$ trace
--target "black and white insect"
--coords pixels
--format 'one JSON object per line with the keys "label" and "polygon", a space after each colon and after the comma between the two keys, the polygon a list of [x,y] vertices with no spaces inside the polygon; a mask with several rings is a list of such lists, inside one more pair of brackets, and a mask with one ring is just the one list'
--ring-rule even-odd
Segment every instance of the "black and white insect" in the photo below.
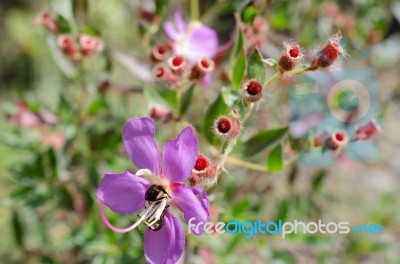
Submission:
{"label": "black and white insect", "polygon": [[[169,207],[168,202],[168,198],[171,198],[163,186],[154,184],[153,183],[145,193],[145,199],[147,203],[144,208],[146,209],[152,204],[154,204],[153,208],[148,212],[143,222],[153,231],[157,231],[161,229],[164,223],[164,218],[167,208]],[[138,217],[142,217],[144,213],[143,211]]]}

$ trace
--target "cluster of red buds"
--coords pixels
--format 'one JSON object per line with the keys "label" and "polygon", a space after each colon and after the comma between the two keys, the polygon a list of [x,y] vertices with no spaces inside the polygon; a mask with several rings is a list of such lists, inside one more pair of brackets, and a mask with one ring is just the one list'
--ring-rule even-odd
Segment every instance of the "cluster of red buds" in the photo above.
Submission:
{"label": "cluster of red buds", "polygon": [[248,50],[252,50],[256,48],[256,47],[260,47],[266,43],[266,33],[268,29],[268,25],[266,20],[265,18],[261,16],[256,16],[258,17],[255,17],[252,24],[247,24],[243,23],[240,25],[241,29],[244,34],[246,38],[247,48]]}
{"label": "cluster of red buds", "polygon": [[158,62],[154,69],[154,74],[156,81],[164,82],[169,85],[177,85],[179,81],[186,78],[192,81],[199,81],[203,79],[206,75],[214,70],[215,64],[213,60],[205,57],[200,59],[196,64],[192,65],[181,55],[174,55],[170,56],[171,52],[171,48],[167,45],[161,45],[153,48],[152,52],[151,57],[154,62]]}
{"label": "cluster of red buds", "polygon": [[373,137],[377,133],[381,131],[380,127],[375,120],[371,120],[366,124],[361,126],[356,130],[356,134],[354,139],[350,140],[345,132],[339,131],[331,134],[326,131],[321,134],[313,139],[313,147],[324,147],[334,151],[342,149],[350,141],[362,141],[367,140]]}
{"label": "cluster of red buds", "polygon": [[340,41],[342,37],[342,35],[340,31],[339,32],[329,38],[328,42],[325,46],[325,47],[320,50],[313,59],[309,68],[309,70],[316,70],[319,68],[325,68],[330,66],[339,56],[344,54],[344,50],[343,52],[341,45],[340,47]]}
{"label": "cluster of red buds", "polygon": [[330,133],[326,131],[320,135],[316,137],[313,139],[313,143],[314,147],[323,147],[330,150],[335,151],[341,150],[347,144],[348,140],[347,134],[345,132],[341,131],[337,131],[333,133]]}
{"label": "cluster of red buds", "polygon": [[213,129],[215,134],[220,138],[226,140],[231,140],[237,137],[240,133],[242,129],[238,114],[234,109],[231,114],[231,115],[222,116],[218,118],[215,120]]}
{"label": "cluster of red buds", "polygon": [[200,186],[207,189],[210,188],[216,184],[218,179],[218,170],[216,164],[203,154],[199,154],[194,167],[192,170],[192,175],[189,179],[189,182],[191,186]]}
{"label": "cluster of red buds", "polygon": [[101,39],[96,36],[92,36],[82,33],[78,33],[76,37],[72,35],[68,34],[63,35],[59,35],[57,39],[57,44],[61,51],[72,60],[77,60],[83,57],[89,57],[99,52],[103,49],[103,43]]}

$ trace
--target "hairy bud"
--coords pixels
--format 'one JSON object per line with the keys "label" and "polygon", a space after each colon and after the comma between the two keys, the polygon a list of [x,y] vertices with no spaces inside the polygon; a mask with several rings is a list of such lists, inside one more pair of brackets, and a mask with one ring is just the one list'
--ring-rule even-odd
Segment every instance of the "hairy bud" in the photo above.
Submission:
{"label": "hairy bud", "polygon": [[192,67],[190,77],[191,80],[200,80],[204,78],[206,74],[213,71],[215,66],[214,62],[212,59],[208,58],[202,58]]}
{"label": "hairy bud", "polygon": [[204,188],[209,188],[216,184],[216,183],[218,179],[218,175],[217,166],[209,159],[204,155],[203,154],[199,154],[194,167],[192,170],[192,175],[189,179],[189,182],[191,186],[201,185]]}
{"label": "hairy bud", "polygon": [[301,49],[301,47],[296,43],[286,43],[285,46],[285,50],[278,63],[279,66],[279,70],[282,72],[290,71],[294,69],[296,67],[303,56]]}
{"label": "hairy bud", "polygon": [[313,59],[309,68],[311,70],[315,70],[319,68],[320,67],[324,68],[330,66],[337,58],[337,57],[343,53],[340,46],[340,42],[342,35],[340,31],[338,33],[330,37],[328,42],[324,48],[319,51],[314,59]]}
{"label": "hairy bud", "polygon": [[241,126],[238,120],[231,117],[226,116],[222,116],[215,121],[214,126],[214,131],[218,137],[225,139],[231,139],[239,135],[241,131]]}
{"label": "hairy bud", "polygon": [[367,140],[369,139],[377,133],[381,131],[381,129],[379,125],[377,124],[375,120],[370,120],[368,123],[358,128],[356,132],[356,140]]}

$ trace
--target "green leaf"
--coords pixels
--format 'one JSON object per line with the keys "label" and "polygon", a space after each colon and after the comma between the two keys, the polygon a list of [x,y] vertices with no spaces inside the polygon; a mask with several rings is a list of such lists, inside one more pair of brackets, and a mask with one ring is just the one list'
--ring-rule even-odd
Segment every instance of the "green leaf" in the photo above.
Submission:
{"label": "green leaf", "polygon": [[235,64],[236,59],[241,51],[244,49],[245,45],[244,35],[242,31],[239,29],[237,29],[237,33],[236,40],[232,48],[230,55],[228,66],[228,73],[231,74],[233,70],[233,68]]}
{"label": "green leaf", "polygon": [[248,24],[252,24],[254,20],[258,13],[257,9],[253,6],[250,6],[246,8],[242,15],[242,21]]}
{"label": "green leaf", "polygon": [[203,130],[205,135],[209,142],[214,144],[218,141],[212,130],[215,120],[220,116],[228,113],[229,112],[229,108],[224,99],[223,98],[222,94],[220,94],[217,98],[209,107],[205,115]]}
{"label": "green leaf", "polygon": [[265,149],[271,148],[273,147],[281,141],[286,135],[288,131],[288,127],[283,127],[285,128],[280,128],[263,131],[254,136],[245,142],[244,142],[242,148],[243,146],[244,155],[247,156],[252,156],[256,154]]}
{"label": "green leaf", "polygon": [[262,85],[265,81],[266,77],[266,70],[265,63],[261,60],[263,59],[261,54],[259,50],[257,49],[252,52],[252,53],[249,58],[248,67],[248,75],[249,79],[254,79],[261,83]]}
{"label": "green leaf", "polygon": [[194,84],[192,84],[185,92],[182,97],[181,107],[180,110],[180,114],[183,115],[185,114],[189,107],[193,97],[194,92],[196,85]]}
{"label": "green leaf", "polygon": [[282,220],[282,221],[286,220],[288,213],[289,208],[289,204],[288,200],[284,199],[279,202],[276,218],[276,223],[278,220]]}
{"label": "green leaf", "polygon": [[155,0],[156,10],[156,14],[160,16],[164,11],[169,1],[170,0]]}
{"label": "green leaf", "polygon": [[327,171],[325,170],[319,170],[312,179],[311,184],[311,185],[313,192],[315,192],[319,191],[322,185],[323,181],[325,178],[327,174]]}
{"label": "green leaf", "polygon": [[24,242],[24,230],[22,222],[18,212],[17,211],[13,211],[12,214],[12,224],[14,235],[14,236],[16,242],[19,247],[23,248]]}
{"label": "green leaf", "polygon": [[71,27],[67,19],[61,15],[57,15],[56,20],[58,27],[58,29],[60,33],[70,33],[72,31],[71,28]]}
{"label": "green leaf", "polygon": [[242,96],[240,92],[236,91],[231,89],[231,87],[223,87],[222,90],[222,95],[226,103],[229,107],[233,107],[238,101],[241,97]]}
{"label": "green leaf", "polygon": [[148,107],[155,107],[165,109],[169,109],[169,105],[165,99],[157,92],[153,89],[149,87],[145,87],[147,88],[142,91],[144,91],[145,99],[146,97]]}
{"label": "green leaf", "polygon": [[244,50],[241,50],[235,62],[233,70],[231,75],[232,79],[232,84],[235,90],[239,90],[241,88],[243,80],[245,75],[246,69],[246,58]]}
{"label": "green leaf", "polygon": [[282,148],[283,150],[282,144],[278,144],[271,152],[267,160],[267,166],[268,170],[272,173],[278,173],[282,171],[283,167],[283,161]]}

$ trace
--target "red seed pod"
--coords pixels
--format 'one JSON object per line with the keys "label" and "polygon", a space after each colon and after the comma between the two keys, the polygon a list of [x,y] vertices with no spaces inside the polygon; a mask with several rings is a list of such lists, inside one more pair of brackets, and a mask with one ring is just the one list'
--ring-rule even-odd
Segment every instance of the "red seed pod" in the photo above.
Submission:
{"label": "red seed pod", "polygon": [[170,47],[167,45],[163,44],[161,45],[155,46],[152,50],[151,58],[153,62],[158,62],[166,60],[169,57],[170,53]]}
{"label": "red seed pod", "polygon": [[202,58],[192,67],[190,77],[188,77],[192,80],[200,80],[204,78],[206,74],[213,71],[215,67],[215,64],[213,60],[209,58]]}
{"label": "red seed pod", "polygon": [[79,58],[79,55],[76,44],[72,36],[70,35],[60,35],[57,39],[57,44],[61,51],[70,58],[75,60]]}
{"label": "red seed pod", "polygon": [[324,131],[323,133],[318,136],[314,137],[313,140],[313,146],[316,147],[321,147],[325,144],[323,143],[328,139],[326,138],[330,136],[329,135],[327,131]]}
{"label": "red seed pod", "polygon": [[204,155],[203,154],[199,154],[194,167],[192,170],[192,176],[188,179],[191,186],[201,185],[204,188],[209,188],[213,186],[217,181],[218,177],[217,166],[209,159]]}
{"label": "red seed pod", "polygon": [[334,151],[341,149],[347,144],[348,139],[347,138],[347,134],[344,132],[338,131],[334,133],[327,139],[326,143],[326,147]]}
{"label": "red seed pod", "polygon": [[173,116],[170,110],[166,109],[159,108],[155,107],[152,107],[150,111],[150,117],[154,120],[156,120],[166,123],[172,120]]}
{"label": "red seed pod", "polygon": [[163,65],[159,65],[155,66],[153,71],[154,73],[155,80],[160,82],[164,82],[164,83],[169,85],[171,84],[175,84],[177,80],[177,77],[173,74],[171,70]]}
{"label": "red seed pod", "polygon": [[290,71],[294,69],[297,65],[300,60],[303,56],[301,49],[301,48],[298,44],[294,43],[286,43],[285,46],[285,50],[278,63],[279,67],[279,70],[282,72]]}
{"label": "red seed pod", "polygon": [[103,48],[103,43],[101,39],[97,37],[91,36],[82,33],[78,33],[78,38],[82,55],[85,56],[90,56],[96,53],[101,51]]}
{"label": "red seed pod", "polygon": [[56,33],[58,30],[58,25],[56,20],[49,12],[45,11],[35,18],[34,23],[43,25],[49,32]]}
{"label": "red seed pod", "polygon": [[185,73],[186,69],[186,61],[184,57],[180,55],[175,55],[169,59],[168,62],[168,63],[174,74],[178,75],[176,76],[181,76]]}
{"label": "red seed pod", "polygon": [[231,139],[239,135],[241,131],[241,126],[238,120],[231,117],[226,116],[222,116],[215,121],[214,126],[214,130],[217,136],[224,139]]}
{"label": "red seed pod", "polygon": [[361,140],[367,140],[369,139],[377,133],[381,131],[381,127],[377,124],[375,120],[370,120],[368,123],[358,128],[356,132],[356,140],[360,141]]}
{"label": "red seed pod", "polygon": [[340,31],[338,33],[330,37],[328,42],[324,48],[319,51],[314,59],[313,59],[309,68],[311,70],[315,70],[319,68],[320,67],[324,68],[330,66],[337,58],[337,57],[343,53],[340,46],[340,42],[342,35]]}
{"label": "red seed pod", "polygon": [[255,102],[261,99],[263,94],[263,89],[261,84],[256,80],[253,79],[248,81],[244,84],[243,90],[244,88],[244,95],[247,101],[251,102]]}

